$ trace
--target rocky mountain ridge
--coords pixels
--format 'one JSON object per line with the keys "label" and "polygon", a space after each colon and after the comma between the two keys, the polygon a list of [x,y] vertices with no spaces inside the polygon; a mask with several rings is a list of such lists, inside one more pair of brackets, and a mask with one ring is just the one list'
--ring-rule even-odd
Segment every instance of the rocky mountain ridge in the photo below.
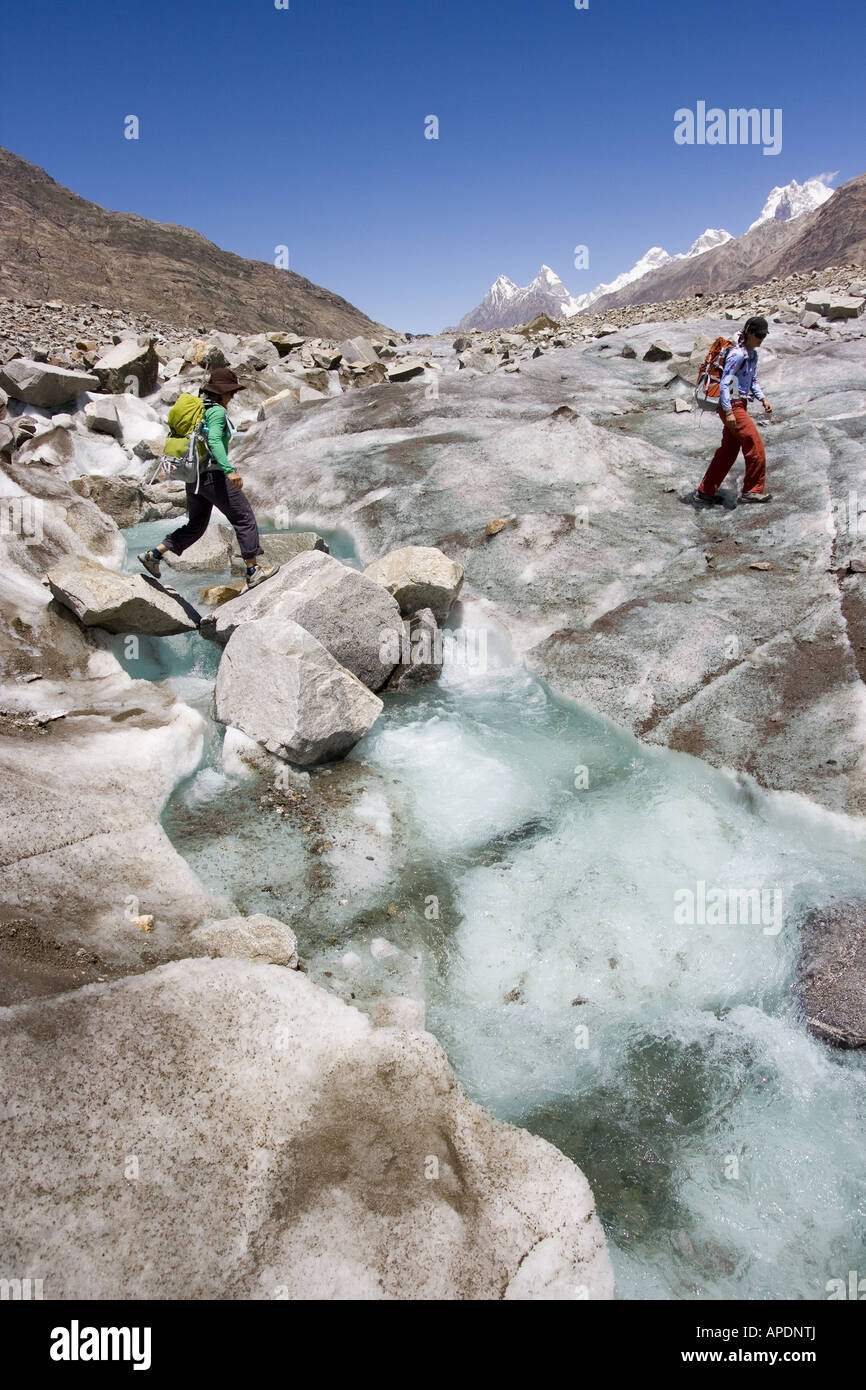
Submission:
{"label": "rocky mountain ridge", "polygon": [[283,328],[306,335],[376,333],[383,329],[342,297],[289,270],[261,261],[246,259],[222,249],[192,229],[105,209],[56,183],[44,170],[0,147],[0,294],[18,299],[110,302],[115,311],[167,321],[190,330],[199,324],[246,334]]}

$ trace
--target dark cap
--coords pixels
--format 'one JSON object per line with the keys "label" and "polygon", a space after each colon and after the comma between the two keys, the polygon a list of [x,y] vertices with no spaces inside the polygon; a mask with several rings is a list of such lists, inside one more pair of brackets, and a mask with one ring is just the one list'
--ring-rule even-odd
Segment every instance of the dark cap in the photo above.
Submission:
{"label": "dark cap", "polygon": [[753,316],[748,319],[743,330],[744,335],[752,333],[766,337],[768,333],[768,321],[762,316]]}

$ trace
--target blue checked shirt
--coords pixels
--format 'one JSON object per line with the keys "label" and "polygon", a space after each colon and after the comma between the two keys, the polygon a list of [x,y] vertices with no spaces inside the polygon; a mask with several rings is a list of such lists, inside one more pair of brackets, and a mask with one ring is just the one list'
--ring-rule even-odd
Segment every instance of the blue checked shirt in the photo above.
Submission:
{"label": "blue checked shirt", "polygon": [[747,401],[753,397],[763,402],[764,394],[757,381],[757,367],[758,357],[756,349],[749,352],[743,347],[735,346],[728,350],[720,386],[720,405],[727,414],[731,411],[731,390],[736,380],[737,394],[742,400]]}

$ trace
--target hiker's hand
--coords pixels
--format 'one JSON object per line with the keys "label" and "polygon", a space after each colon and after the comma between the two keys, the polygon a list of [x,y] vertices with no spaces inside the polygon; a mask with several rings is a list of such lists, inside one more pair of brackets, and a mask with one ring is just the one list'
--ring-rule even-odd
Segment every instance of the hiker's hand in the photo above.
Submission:
{"label": "hiker's hand", "polygon": [[228,480],[235,488],[243,488],[243,480],[242,476],[236,473],[228,474]]}
{"label": "hiker's hand", "polygon": [[763,402],[765,413],[769,414],[773,414],[773,407],[771,403],[765,398]]}
{"label": "hiker's hand", "polygon": [[732,430],[735,434],[739,434],[739,430],[735,414],[731,413],[730,415],[725,416],[725,425]]}

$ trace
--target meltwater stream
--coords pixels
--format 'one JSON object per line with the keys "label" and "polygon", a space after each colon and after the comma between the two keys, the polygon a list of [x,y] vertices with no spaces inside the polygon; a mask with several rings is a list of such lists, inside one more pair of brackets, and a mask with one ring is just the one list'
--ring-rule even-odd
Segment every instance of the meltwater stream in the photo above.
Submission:
{"label": "meltwater stream", "polygon": [[[862,1055],[831,1050],[808,1035],[793,996],[799,923],[808,906],[866,893],[866,840],[858,824],[823,812],[799,798],[771,794],[683,755],[647,748],[601,719],[553,694],[524,669],[491,629],[486,663],[454,660],[437,683],[410,697],[389,697],[377,726],[342,765],[310,772],[310,791],[342,787],[345,823],[367,836],[360,874],[333,839],[315,845],[322,877],[310,876],[311,827],[261,809],[266,780],[235,775],[222,758],[222,729],[214,724],[200,770],[176,790],[163,819],[175,845],[209,887],[232,898],[243,912],[265,911],[292,923],[313,978],[352,1001],[376,987],[424,995],[427,1021],[468,1092],[498,1115],[547,1138],[581,1165],[593,1188],[611,1248],[619,1298],[826,1299],[827,1281],[866,1271],[866,1066]],[[161,680],[208,716],[219,649],[193,635],[143,644],[129,674]],[[696,908],[703,883],[705,891],[765,890],[763,918],[709,925]],[[130,555],[162,537],[157,523],[126,532]],[[179,576],[177,587],[200,606],[199,589],[226,576]],[[383,936],[406,954],[390,960],[369,944]],[[331,551],[355,564],[350,542],[334,534]]]}

